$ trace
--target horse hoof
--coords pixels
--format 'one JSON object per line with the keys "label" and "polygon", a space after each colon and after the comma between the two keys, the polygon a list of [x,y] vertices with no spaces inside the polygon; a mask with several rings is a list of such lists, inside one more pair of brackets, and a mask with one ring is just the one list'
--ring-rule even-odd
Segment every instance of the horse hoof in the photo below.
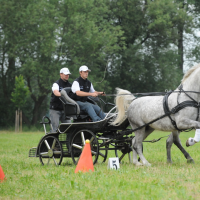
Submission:
{"label": "horse hoof", "polygon": [[186,142],[186,147],[189,147],[190,146],[188,140]]}
{"label": "horse hoof", "polygon": [[147,167],[151,167],[151,165],[152,164],[148,163],[143,164]]}
{"label": "horse hoof", "polygon": [[135,163],[134,162],[135,166],[143,166],[143,164],[139,162]]}
{"label": "horse hoof", "polygon": [[190,163],[195,164],[194,160],[191,158],[192,159],[187,159],[187,163]]}
{"label": "horse hoof", "polygon": [[167,160],[168,165],[169,164],[173,164],[174,163],[170,160]]}

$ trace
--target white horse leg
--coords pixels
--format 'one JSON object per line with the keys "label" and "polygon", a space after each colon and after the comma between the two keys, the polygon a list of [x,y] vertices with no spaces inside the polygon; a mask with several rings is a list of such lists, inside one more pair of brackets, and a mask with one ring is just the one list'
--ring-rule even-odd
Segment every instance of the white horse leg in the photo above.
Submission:
{"label": "white horse leg", "polygon": [[135,164],[136,166],[140,166],[143,164],[139,162],[137,157],[137,153],[133,147],[135,143],[135,136],[132,140],[132,145],[133,159],[133,164]]}
{"label": "white horse leg", "polygon": [[180,150],[184,155],[187,160],[188,163],[194,163],[194,161],[187,151],[184,149],[181,143],[179,136],[180,132],[177,131],[176,134],[174,131],[173,133],[174,143]]}
{"label": "white horse leg", "polygon": [[179,136],[180,132],[177,131],[173,131],[168,138],[166,142],[167,154],[167,162],[172,163],[171,156],[171,147],[173,143],[177,146],[184,155],[187,160],[188,163],[194,163],[194,161],[187,151],[184,149],[181,143]]}
{"label": "white horse leg", "polygon": [[[136,137],[134,137],[132,141],[132,145],[133,157],[133,164],[137,165],[135,166],[140,166],[144,164],[143,162],[143,164],[138,161],[137,154],[136,150],[134,149],[136,144],[135,145],[136,139]],[[148,126],[142,129],[146,130],[145,131],[145,133],[143,139],[144,140],[148,135],[154,131],[154,129]],[[150,166],[150,163],[149,164]]]}
{"label": "white horse leg", "polygon": [[173,142],[173,133],[171,133],[166,141],[166,145],[167,155],[167,161],[168,163],[172,163],[171,156],[171,149]]}
{"label": "white horse leg", "polygon": [[142,149],[142,143],[145,138],[152,132],[154,131],[152,130],[155,130],[150,127],[147,127],[143,128],[135,132],[135,139],[136,137],[135,144],[133,146],[134,150],[135,149],[143,164],[143,165],[147,166],[151,166],[151,165],[146,159],[143,154]]}

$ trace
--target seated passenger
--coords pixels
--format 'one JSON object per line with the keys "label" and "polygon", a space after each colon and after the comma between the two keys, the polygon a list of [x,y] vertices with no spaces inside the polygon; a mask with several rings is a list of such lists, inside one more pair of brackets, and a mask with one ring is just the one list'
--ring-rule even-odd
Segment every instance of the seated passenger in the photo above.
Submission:
{"label": "seated passenger", "polygon": [[89,96],[96,97],[99,95],[104,95],[104,92],[99,92],[95,91],[91,82],[87,79],[88,77],[89,71],[90,71],[87,66],[81,66],[79,69],[80,77],[74,80],[74,81],[71,88],[72,92],[70,93],[70,97],[77,102],[77,103],[80,107],[80,111],[81,110],[87,113],[91,118],[93,122],[98,121],[99,121],[105,118],[105,114],[104,113],[98,105],[95,105],[87,101],[87,97]]}
{"label": "seated passenger", "polygon": [[68,68],[62,68],[60,71],[60,79],[55,82],[54,83],[52,87],[52,91],[50,105],[50,113],[49,111],[52,127],[53,127],[53,131],[52,129],[51,132],[55,132],[57,129],[59,125],[59,121],[61,121],[62,123],[66,123],[71,121],[65,119],[65,116],[62,103],[59,98],[61,95],[60,91],[64,88],[67,87],[71,87],[71,83],[69,81],[68,83],[69,75],[71,74]]}

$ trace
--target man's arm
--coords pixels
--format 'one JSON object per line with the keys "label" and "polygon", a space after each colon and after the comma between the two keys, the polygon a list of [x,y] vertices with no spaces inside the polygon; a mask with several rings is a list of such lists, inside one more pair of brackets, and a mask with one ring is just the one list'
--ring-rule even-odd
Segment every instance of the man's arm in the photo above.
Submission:
{"label": "man's arm", "polygon": [[59,85],[56,83],[54,83],[52,87],[52,92],[53,90],[54,95],[60,97],[61,95],[61,93],[59,91]]}
{"label": "man's arm", "polygon": [[91,83],[90,91],[89,92],[77,91],[76,90],[76,95],[79,96],[88,96],[97,97],[99,95],[103,95],[104,93],[103,92],[99,92],[95,91],[93,86]]}
{"label": "man's arm", "polygon": [[98,93],[96,94],[99,95],[105,96],[104,92],[101,92],[95,91],[93,85],[91,84],[90,92]]}
{"label": "man's arm", "polygon": [[95,97],[99,95],[95,93],[93,93],[93,91],[86,92],[80,91],[80,87],[78,82],[76,81],[74,81],[72,85],[71,89],[74,94],[75,92],[77,96],[83,96],[81,97],[91,96]]}
{"label": "man's arm", "polygon": [[61,95],[61,94],[58,90],[54,90],[53,92],[55,96],[56,96],[60,97]]}
{"label": "man's arm", "polygon": [[96,96],[101,95],[104,93],[102,92],[96,92],[94,89],[92,83],[91,86],[90,90],[91,91],[87,92],[80,91],[80,87],[78,82],[76,81],[74,81],[72,85],[72,88],[71,89],[74,94],[75,92],[77,96],[85,97],[87,96],[98,97]]}
{"label": "man's arm", "polygon": [[98,93],[96,92],[90,93],[92,92],[90,92],[76,91],[76,95],[79,96],[83,96],[81,97],[88,96],[97,97],[98,95]]}

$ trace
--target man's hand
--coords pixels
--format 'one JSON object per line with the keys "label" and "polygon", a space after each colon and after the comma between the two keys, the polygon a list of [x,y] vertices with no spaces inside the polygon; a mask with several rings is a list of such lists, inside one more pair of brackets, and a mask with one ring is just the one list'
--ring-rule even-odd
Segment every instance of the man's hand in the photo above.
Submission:
{"label": "man's hand", "polygon": [[99,95],[105,96],[106,94],[103,92],[98,92]]}
{"label": "man's hand", "polygon": [[100,95],[105,96],[105,93],[103,92],[99,92],[95,91],[95,92],[91,94],[96,94],[96,96],[95,97]]}
{"label": "man's hand", "polygon": [[91,94],[92,97],[97,97],[98,95],[98,93],[96,92],[92,93]]}

